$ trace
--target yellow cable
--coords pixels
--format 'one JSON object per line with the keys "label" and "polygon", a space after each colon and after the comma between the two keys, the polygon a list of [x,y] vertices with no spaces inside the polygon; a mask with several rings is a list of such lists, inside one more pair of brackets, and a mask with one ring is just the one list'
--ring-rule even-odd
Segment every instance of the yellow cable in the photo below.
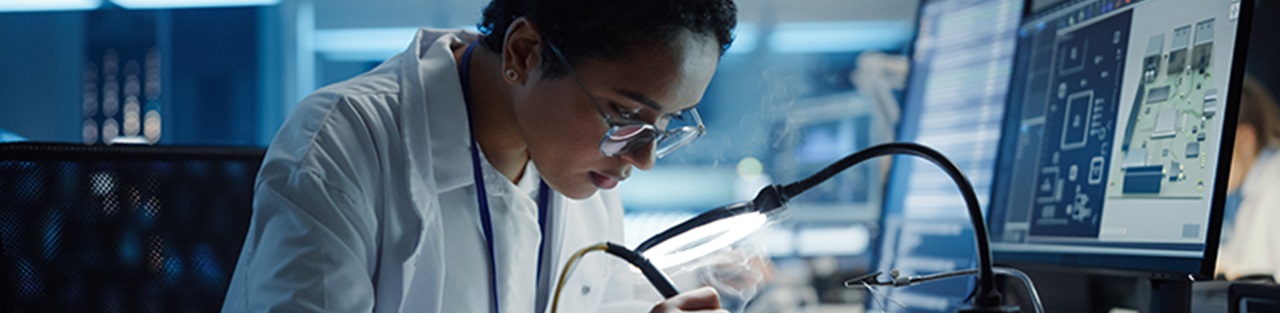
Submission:
{"label": "yellow cable", "polygon": [[578,260],[586,254],[593,251],[604,251],[608,248],[606,243],[600,243],[579,250],[572,255],[564,267],[558,279],[554,293],[551,313],[556,313],[558,308],[558,303],[562,289],[567,279],[568,275],[576,264]]}

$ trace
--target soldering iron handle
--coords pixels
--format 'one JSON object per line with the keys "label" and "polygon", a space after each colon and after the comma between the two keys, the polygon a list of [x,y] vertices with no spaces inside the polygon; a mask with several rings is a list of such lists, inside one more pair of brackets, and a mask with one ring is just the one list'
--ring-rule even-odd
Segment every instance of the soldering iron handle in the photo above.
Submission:
{"label": "soldering iron handle", "polygon": [[622,258],[631,264],[639,268],[645,277],[666,300],[679,294],[673,283],[669,280],[667,276],[653,265],[648,259],[637,253],[623,246],[610,242],[607,245],[606,252]]}

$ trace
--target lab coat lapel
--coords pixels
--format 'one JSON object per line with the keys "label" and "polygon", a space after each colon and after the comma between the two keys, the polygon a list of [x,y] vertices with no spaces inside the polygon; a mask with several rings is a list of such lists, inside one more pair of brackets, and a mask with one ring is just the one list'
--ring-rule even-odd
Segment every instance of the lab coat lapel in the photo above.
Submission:
{"label": "lab coat lapel", "polygon": [[[417,230],[405,230],[419,232],[419,242],[410,255],[403,257],[385,256],[403,262],[399,268],[380,265],[378,275],[379,294],[397,294],[399,299],[379,299],[376,311],[383,312],[415,311],[438,312],[449,299],[437,298],[445,294],[445,262],[440,196],[445,190],[454,189],[471,181],[469,167],[457,166],[469,161],[465,147],[468,142],[466,130],[466,114],[457,71],[449,45],[460,40],[456,34],[421,29],[406,51],[393,58],[400,64],[400,112],[398,126],[404,139],[408,160],[408,180],[413,206],[422,218]],[[406,297],[415,297],[414,303],[431,303],[438,307],[401,307]],[[420,294],[408,295],[409,290],[417,290]],[[464,33],[463,37],[475,35]]]}
{"label": "lab coat lapel", "polygon": [[[419,136],[408,140],[421,144],[412,146],[427,147],[430,152],[425,160],[413,160],[415,165],[430,164],[436,192],[441,193],[470,184],[472,180],[471,166],[460,166],[470,163],[468,152],[470,144],[469,124],[456,61],[449,44],[477,39],[475,34],[464,32],[465,39],[450,35],[445,35],[429,41],[421,41],[424,51],[420,52],[419,65],[408,71],[416,71],[418,75],[403,75],[408,79],[419,78],[420,82],[408,81],[404,88],[413,88],[417,90],[405,94],[414,96],[413,102],[405,101],[406,105],[415,110],[414,114],[406,114],[403,123],[409,127],[416,125],[426,128],[410,133]],[[419,36],[429,35],[430,30],[422,29]]]}

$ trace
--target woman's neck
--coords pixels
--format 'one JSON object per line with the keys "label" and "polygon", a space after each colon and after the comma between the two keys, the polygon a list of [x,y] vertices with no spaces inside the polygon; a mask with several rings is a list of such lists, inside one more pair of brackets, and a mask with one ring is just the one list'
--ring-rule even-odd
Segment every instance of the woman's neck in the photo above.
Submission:
{"label": "woman's neck", "polygon": [[[482,150],[487,161],[513,183],[519,181],[529,160],[528,150],[516,122],[512,106],[511,90],[501,74],[501,58],[481,44],[474,49],[470,57],[469,81],[461,83],[470,84],[472,113],[471,118],[473,136]],[[461,59],[461,52],[455,48],[455,57]]]}

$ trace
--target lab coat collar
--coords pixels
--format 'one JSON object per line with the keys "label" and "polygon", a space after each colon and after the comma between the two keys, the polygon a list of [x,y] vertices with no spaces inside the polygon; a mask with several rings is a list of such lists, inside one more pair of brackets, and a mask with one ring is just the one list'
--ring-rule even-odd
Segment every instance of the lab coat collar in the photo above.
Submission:
{"label": "lab coat collar", "polygon": [[430,153],[410,153],[411,163],[416,166],[429,164],[434,180],[422,182],[429,188],[441,193],[472,184],[474,179],[469,166],[458,166],[467,163],[471,138],[469,121],[456,61],[451,47],[480,39],[478,34],[470,31],[420,29],[414,41],[402,55],[401,95],[404,107],[400,123],[407,130],[402,132],[409,149],[420,151],[427,149]]}

